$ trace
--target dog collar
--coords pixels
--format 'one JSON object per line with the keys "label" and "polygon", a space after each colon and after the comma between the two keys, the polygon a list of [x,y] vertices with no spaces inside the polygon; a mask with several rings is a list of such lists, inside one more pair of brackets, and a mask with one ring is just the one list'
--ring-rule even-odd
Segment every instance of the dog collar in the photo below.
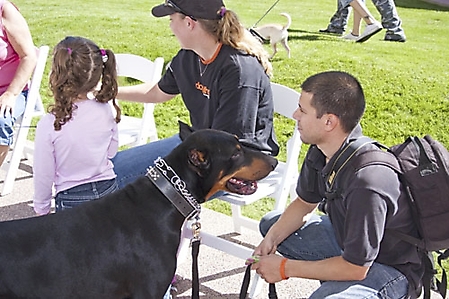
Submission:
{"label": "dog collar", "polygon": [[165,161],[165,160],[159,157],[155,161],[155,165],[148,168],[146,175],[149,179],[165,196],[177,209],[185,218],[190,219],[197,216],[200,212],[201,208],[198,202],[190,193],[186,188],[186,184]]}

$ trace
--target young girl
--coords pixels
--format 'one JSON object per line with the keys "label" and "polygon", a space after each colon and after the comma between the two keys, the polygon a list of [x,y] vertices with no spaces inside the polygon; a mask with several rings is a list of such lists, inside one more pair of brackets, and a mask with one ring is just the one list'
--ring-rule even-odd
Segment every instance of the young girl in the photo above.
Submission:
{"label": "young girl", "polygon": [[[115,101],[117,90],[117,80],[115,56],[111,50],[100,49],[96,44],[89,40],[81,37],[66,37],[55,48],[49,84],[56,102],[49,107],[49,113],[38,122],[36,133],[33,171],[34,181],[34,209],[37,214],[41,215],[50,213],[53,185],[55,190],[56,212],[73,207],[84,202],[97,199],[117,189],[116,176],[113,169],[113,164],[110,159],[116,154],[118,147],[118,137],[117,124],[120,120],[120,110]],[[112,100],[116,111],[115,119],[108,101]]]}

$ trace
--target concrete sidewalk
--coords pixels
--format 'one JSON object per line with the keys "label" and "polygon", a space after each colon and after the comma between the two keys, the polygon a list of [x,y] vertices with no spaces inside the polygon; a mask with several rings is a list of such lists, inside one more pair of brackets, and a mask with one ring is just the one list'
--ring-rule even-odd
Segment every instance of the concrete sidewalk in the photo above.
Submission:
{"label": "concrete sidewalk", "polygon": [[[200,282],[200,292],[201,298],[238,298],[244,275],[245,269],[244,260],[237,258],[223,252],[201,245],[198,261]],[[30,217],[35,216],[31,206],[33,192],[32,161],[24,160],[21,164],[14,186],[13,193],[0,198],[0,221]],[[241,235],[232,232],[232,222],[230,217],[204,208],[201,214],[201,223],[203,231],[233,239],[238,243],[253,249],[261,240],[259,233],[243,229]],[[320,284],[316,281],[295,278],[275,284],[279,299],[294,298],[298,299],[307,298]],[[182,299],[191,298],[191,281],[192,263],[189,249],[189,253],[184,261],[180,263],[176,272],[177,280],[177,298]],[[262,281],[262,288],[256,299],[268,298],[268,285]],[[0,189],[6,173],[0,169]],[[432,298],[436,299],[440,297],[433,294]]]}

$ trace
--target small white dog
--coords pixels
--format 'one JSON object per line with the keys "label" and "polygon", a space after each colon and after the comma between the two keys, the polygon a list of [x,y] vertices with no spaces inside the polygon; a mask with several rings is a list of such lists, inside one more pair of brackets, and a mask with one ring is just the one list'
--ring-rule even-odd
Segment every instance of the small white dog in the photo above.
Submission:
{"label": "small white dog", "polygon": [[268,24],[257,27],[252,29],[265,40],[269,40],[274,53],[270,57],[271,60],[277,52],[277,46],[276,48],[277,43],[281,43],[287,52],[289,59],[290,57],[290,49],[287,42],[288,38],[288,29],[291,24],[291,18],[289,14],[285,13],[279,13],[283,16],[288,20],[285,26],[278,24]]}

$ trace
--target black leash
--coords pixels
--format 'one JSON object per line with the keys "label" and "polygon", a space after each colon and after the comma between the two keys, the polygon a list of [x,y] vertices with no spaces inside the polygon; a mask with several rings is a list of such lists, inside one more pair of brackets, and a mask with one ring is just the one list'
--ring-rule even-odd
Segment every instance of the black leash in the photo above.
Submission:
{"label": "black leash", "polygon": [[195,218],[195,222],[191,224],[193,236],[191,240],[192,252],[192,299],[199,299],[199,286],[198,263],[198,258],[200,242],[201,241],[200,234],[201,225],[199,221],[199,216],[201,208],[198,202],[190,193],[185,186],[186,185],[164,159],[158,157],[154,162],[154,166],[149,167],[147,171],[146,176],[165,196],[182,215],[188,220]]}
{"label": "black leash", "polygon": [[193,236],[191,240],[192,252],[192,294],[191,298],[194,299],[199,299],[199,285],[198,262],[198,257],[201,240],[200,233],[201,225],[199,221],[198,222],[199,218],[197,217],[195,222],[191,225]]}
{"label": "black leash", "polygon": [[[247,294],[250,282],[251,269],[251,265],[248,265],[245,271],[245,273],[242,285],[239,296],[239,299],[246,299]],[[269,289],[268,298],[271,299],[278,299],[276,290],[274,282],[269,284]]]}
{"label": "black leash", "polygon": [[191,298],[194,299],[199,299],[199,284],[198,265],[198,257],[200,244],[200,240],[198,239],[192,241],[192,294]]}

